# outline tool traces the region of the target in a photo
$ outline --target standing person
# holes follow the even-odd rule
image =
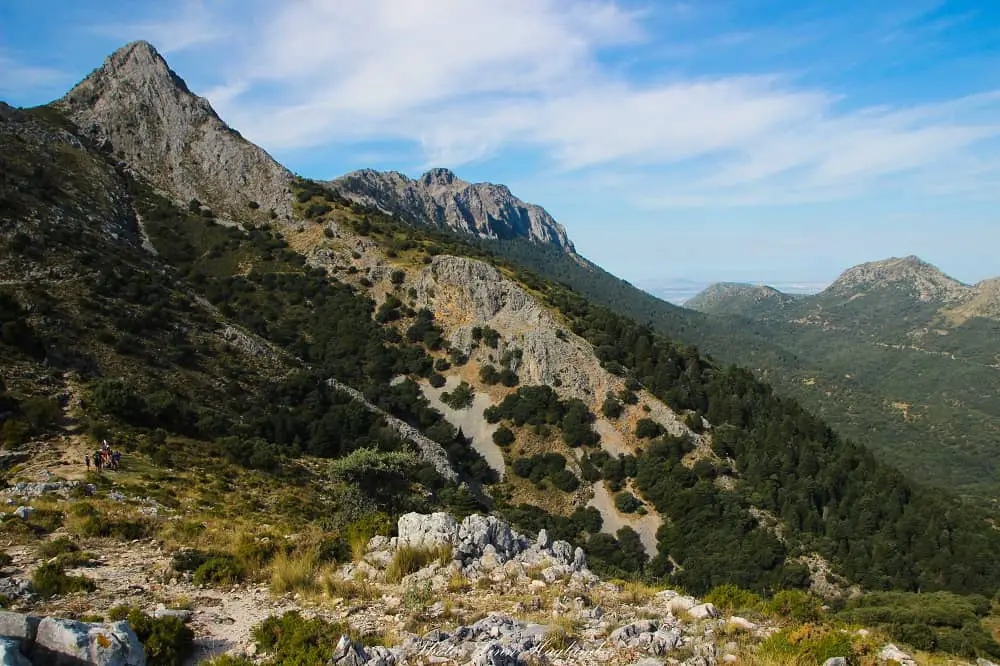
[[[94,455],[94,465],[97,472],[100,473],[102,470],[102,465],[103,459],[100,451],[96,451]]]
[[[112,469],[117,472],[119,468],[121,456],[121,451],[114,451],[112,454]]]
[[[90,471],[91,463],[91,457],[89,453],[85,455],[85,460],[86,468],[88,472]]]

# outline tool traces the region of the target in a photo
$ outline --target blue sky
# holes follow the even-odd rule
[[[0,0],[0,98],[17,105],[39,104],[58,96],[125,41],[149,39],[195,92],[208,98],[225,120],[301,175],[326,179],[357,168],[395,169],[414,176],[430,166],[447,166],[464,178],[507,183],[522,198],[543,205],[567,227],[580,252],[633,283],[652,284],[671,278],[813,283],[832,280],[842,268],[864,261],[915,253],[968,283],[1000,273],[1000,1],[899,1],[693,0],[688,2],[589,0],[181,0],[171,3],[119,0]]]

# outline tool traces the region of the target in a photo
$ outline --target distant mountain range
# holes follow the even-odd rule
[[[671,303],[679,305],[685,305],[694,297],[715,284],[726,284],[752,286],[757,285],[763,285],[765,281],[727,282],[720,282],[716,283],[682,278],[662,278],[641,280],[636,281],[636,285],[651,294]],[[817,282],[805,280],[788,282],[769,282],[768,285],[786,294],[814,294],[828,286],[829,282]]]
[[[1000,488],[998,462],[1000,435],[1000,279],[985,280],[975,285],[964,284],[914,255],[861,264],[845,271],[829,287],[814,295],[793,295],[771,287],[722,283],[710,286],[687,302],[688,307],[709,315],[715,321],[746,329],[785,350],[795,365],[771,361],[755,365],[764,376],[824,415],[846,433],[868,442],[906,471],[939,484],[993,496]],[[736,347],[728,355],[731,360],[753,362]]]

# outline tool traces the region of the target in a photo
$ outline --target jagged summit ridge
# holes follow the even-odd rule
[[[284,216],[290,211],[289,186],[291,174],[260,148],[244,139],[221,120],[206,99],[194,95],[151,44],[138,40],[119,49],[54,105],[67,113],[86,135],[180,202],[196,198],[210,206],[221,216],[245,217],[251,208]]]
[[[499,239],[523,238],[539,244],[552,245],[570,253],[576,252],[563,226],[554,220],[550,214],[539,206],[527,203],[514,196],[506,186],[490,183],[470,183],[459,178],[450,169],[436,168],[428,171],[415,180],[395,171],[383,172],[367,169],[352,172],[332,181],[332,185],[346,198],[378,208],[411,222],[444,228],[484,238]]]

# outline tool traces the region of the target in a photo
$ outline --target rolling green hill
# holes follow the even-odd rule
[[[866,443],[883,458],[917,478],[966,493],[995,497],[1000,491],[1000,470],[996,459],[1000,437],[1000,325],[995,280],[968,287],[913,256],[862,265],[848,270],[823,293],[799,298],[748,299],[745,291],[714,292],[690,303],[732,326],[744,326],[797,358],[798,366],[776,364],[762,367],[763,376],[790,395],[794,395],[846,433]],[[737,349],[731,359],[752,364],[752,360]]]

